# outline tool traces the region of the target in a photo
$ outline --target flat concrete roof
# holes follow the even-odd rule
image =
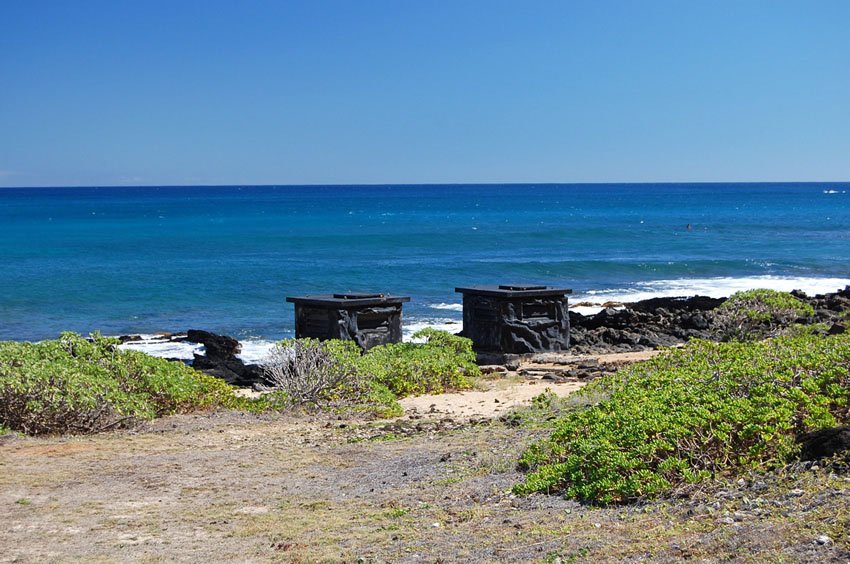
[[[332,309],[340,309],[386,305],[396,305],[411,301],[409,296],[396,296],[377,293],[361,293],[350,292],[344,293],[287,297],[285,301],[299,305],[306,305]]]
[[[515,284],[507,285],[495,285],[485,286],[463,287],[455,288],[455,291],[464,294],[491,296],[509,298],[536,297],[543,297],[564,296],[572,293],[572,289],[553,287],[543,285],[523,284]]]

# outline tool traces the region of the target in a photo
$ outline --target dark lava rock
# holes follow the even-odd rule
[[[667,312],[673,312],[688,311],[688,312],[713,310],[727,300],[724,298],[713,298],[705,296],[694,296],[690,297],[668,297],[652,298],[628,305],[636,311],[655,313],[659,309],[663,309]]]
[[[228,336],[218,335],[207,331],[191,329],[187,333],[187,340],[204,345],[206,350],[206,357],[210,359],[219,359],[224,360],[232,358],[241,351],[241,346],[237,340]]]
[[[247,365],[236,356],[241,350],[241,346],[237,340],[228,336],[218,335],[204,330],[188,330],[186,340],[204,345],[206,351],[204,355],[194,354],[193,367],[209,375],[222,379],[231,385],[247,387],[266,381],[261,366],[253,364]]]
[[[829,329],[827,334],[833,335],[842,334],[846,331],[846,327],[842,324],[838,323],[833,323]]]
[[[129,342],[138,342],[143,340],[140,335],[122,335],[118,337],[120,343],[123,344]]]
[[[636,351],[669,347],[685,343],[692,338],[715,340],[724,340],[726,336],[715,309],[725,302],[727,298],[714,298],[703,296],[654,298],[628,304],[619,309],[606,308],[594,316],[585,316],[569,311],[570,331],[570,350],[575,354]],[[816,295],[811,297],[800,291],[790,292],[794,296],[811,305],[816,313],[813,317],[781,320],[781,324],[797,323],[802,325],[823,324],[830,328],[819,333],[824,334],[839,334],[846,331],[846,321],[850,307],[850,285],[834,293]]]
[[[724,302],[723,298],[718,299],[702,296],[676,297],[654,298],[630,304],[621,309],[607,308],[593,316],[586,317],[570,311],[571,337],[571,348],[575,353],[621,352],[663,348],[681,344],[692,338],[711,338],[711,310]]]
[[[697,313],[691,314],[687,313],[681,316],[681,324],[683,328],[690,329],[705,330],[709,328],[709,321],[704,314]]]
[[[804,460],[816,460],[830,457],[836,454],[850,451],[850,426],[841,426],[817,430],[809,433],[804,434],[798,437],[798,442],[802,444],[800,459]]]

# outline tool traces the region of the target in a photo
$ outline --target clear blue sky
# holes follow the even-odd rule
[[[850,1],[824,1],[575,1],[354,0],[348,1],[0,0],[0,186],[167,184],[219,184],[850,180]]]

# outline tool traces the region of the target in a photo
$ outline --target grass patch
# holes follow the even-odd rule
[[[604,399],[589,407],[567,413],[556,420],[551,435],[528,448],[520,458],[520,467],[529,472],[524,482],[514,487],[515,493],[560,492],[577,499],[602,503],[619,502],[660,495],[686,483],[697,483],[711,477],[733,475],[747,469],[763,469],[782,465],[799,450],[794,438],[799,433],[848,421],[847,399],[850,394],[850,335],[823,337],[806,335],[795,337],[781,337],[765,341],[716,343],[701,340],[598,380],[585,387],[578,395],[592,394]]]

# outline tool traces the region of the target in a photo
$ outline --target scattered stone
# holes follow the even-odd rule
[[[828,332],[829,335],[835,335],[842,334],[846,331],[846,327],[842,324],[838,323],[833,323],[829,329]]]
[[[718,524],[722,524],[731,525],[735,523],[735,520],[731,517],[722,517],[717,520]]]
[[[540,379],[556,382],[564,382],[568,379],[560,374],[550,372],[546,372]]]
[[[826,535],[819,535],[815,540],[815,544],[819,545],[820,546],[828,546],[833,544],[833,539],[830,537]]]
[[[483,365],[478,367],[483,375],[487,375],[494,374],[498,374],[503,375],[508,373],[508,368],[503,365]]]
[[[739,511],[735,511],[732,516],[734,520],[734,521],[739,522],[747,520],[752,517],[752,515],[746,512]]]

